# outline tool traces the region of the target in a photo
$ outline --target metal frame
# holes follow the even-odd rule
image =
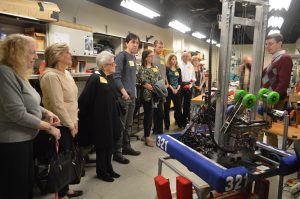
[[[192,185],[199,199],[205,199],[209,192],[213,190],[209,185],[199,185],[190,179],[182,172],[174,166],[167,160],[174,159],[168,156],[166,157],[159,158],[158,163],[158,175],[161,175],[162,173],[162,167],[163,163],[169,168],[177,174],[184,177],[188,179],[192,182]]]
[[[222,136],[220,135],[220,131],[225,121],[225,113],[227,106],[227,95],[229,82],[230,68],[230,64],[232,48],[233,26],[237,24],[254,27],[253,54],[253,63],[250,78],[250,92],[256,94],[260,87],[261,77],[261,73],[263,65],[264,38],[266,31],[268,4],[268,0],[222,0],[222,19],[220,23],[221,33],[221,42],[219,65],[218,83],[217,87],[218,87],[216,106],[215,129],[215,140],[220,144],[222,144]],[[248,2],[256,5],[256,15],[254,20],[252,19],[237,17],[234,16],[235,10],[235,2]],[[251,119],[255,119],[255,115],[253,115]]]

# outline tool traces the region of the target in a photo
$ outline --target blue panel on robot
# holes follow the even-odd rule
[[[222,192],[234,190],[242,188],[246,186],[248,181],[249,173],[247,169],[243,167],[226,168],[220,165],[177,140],[177,139],[180,134],[174,134],[170,135],[161,135],[157,136],[156,141],[156,145],[161,149],[167,153],[173,158],[177,160],[188,168],[192,172],[194,173],[207,183],[215,190],[219,192]],[[283,174],[295,172],[294,170],[297,162],[294,155],[282,158],[280,162],[280,166],[278,170],[278,174]]]

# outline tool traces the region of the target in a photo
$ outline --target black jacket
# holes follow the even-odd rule
[[[112,147],[114,140],[119,139],[122,131],[122,125],[120,119],[120,113],[119,108],[117,104],[117,100],[115,90],[115,86],[113,85],[113,81],[108,81],[109,78],[100,70],[99,73],[95,73],[89,78],[83,91],[80,96],[78,101],[79,109],[79,121],[78,128],[79,126],[78,139],[79,145],[84,146],[88,145],[93,144],[97,147],[103,148]]]

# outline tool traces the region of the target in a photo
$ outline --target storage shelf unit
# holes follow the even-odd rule
[[[105,49],[106,50],[110,50],[115,54],[117,54],[123,50],[124,50],[124,38],[117,36],[104,34],[102,33],[95,32],[93,33],[94,45],[94,53],[98,54],[101,51]]]
[[[91,73],[74,73],[70,74],[75,78],[79,78],[92,76],[91,75]],[[33,74],[32,76],[31,74],[29,79],[33,79],[31,80],[35,79],[39,79],[40,75]]]

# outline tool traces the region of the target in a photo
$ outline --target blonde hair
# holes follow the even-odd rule
[[[163,42],[160,40],[155,40],[154,42],[154,46],[157,46],[159,44],[163,45]]]
[[[167,59],[167,61],[166,65],[169,69],[170,67],[170,62],[173,57],[176,57],[177,60],[177,56],[174,54],[170,54]],[[178,63],[178,61],[176,61],[175,68],[178,69],[179,68]]]
[[[65,43],[56,43],[47,47],[45,51],[45,59],[46,67],[53,68],[55,68],[57,65],[59,61],[59,59],[64,52],[69,51],[69,46]]]
[[[198,57],[200,56],[194,55],[196,56],[192,56],[191,61],[192,65],[194,61],[198,60],[200,63],[201,59]]]
[[[31,37],[23,35],[24,34],[12,34],[8,36],[0,43],[0,63],[6,65],[10,67],[23,79],[27,81],[29,77],[29,75],[33,73],[33,68],[28,67],[27,65],[27,61],[30,51],[29,53],[30,46],[31,44],[35,46],[36,44],[36,40]]]

